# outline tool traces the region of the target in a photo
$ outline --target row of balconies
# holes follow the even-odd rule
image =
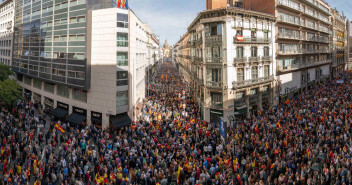
[[[307,38],[301,37],[301,39],[298,35],[292,34],[286,34],[278,33],[277,36],[277,38],[287,39],[300,40],[305,41],[320,42],[325,43],[329,43],[329,39],[324,38],[320,37],[316,36],[318,37]]]
[[[258,43],[269,44],[270,40],[270,38],[255,38],[247,37],[239,36],[235,36],[234,38],[234,42],[235,44],[244,43]]]
[[[241,81],[236,81],[232,82],[233,87],[234,89],[243,88],[249,86],[257,85],[259,84],[266,83],[270,82],[274,80],[274,76],[272,74],[271,76],[258,78],[254,79],[245,80]]]
[[[270,61],[272,60],[272,56],[262,56],[260,57],[246,57],[242,58],[244,57],[239,58],[235,57],[237,58],[234,58],[234,62],[237,63],[255,62],[264,61]]]
[[[305,68],[318,65],[328,64],[332,62],[331,60],[321,60],[323,61],[309,62],[302,64],[295,64],[288,66],[278,66],[278,71],[283,72],[292,71],[290,70],[295,70],[303,68]]]
[[[278,49],[277,54],[282,55],[287,55],[304,54],[312,54],[317,53],[315,54],[322,53],[331,53],[331,50],[330,50],[326,48],[327,49],[307,49],[291,50],[283,51],[279,50]]]
[[[277,5],[285,6],[291,8],[289,9],[293,9],[299,12],[303,12],[304,14],[305,10],[302,5],[301,7],[300,5],[295,3],[290,0],[278,0],[277,3]],[[319,3],[318,3],[314,0],[302,0],[309,3],[323,12],[329,15],[330,15],[330,11],[325,8],[324,6]]]

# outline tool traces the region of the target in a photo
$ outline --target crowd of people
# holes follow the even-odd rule
[[[283,184],[296,185],[334,184],[343,185],[352,184],[351,165],[351,126],[352,121],[351,112],[352,102],[351,98],[352,74],[347,72],[342,73],[337,79],[328,79],[279,105],[252,115],[252,116],[227,130],[228,144],[224,146],[220,137],[219,124],[202,121],[199,117],[199,111],[188,91],[189,87],[180,75],[175,65],[171,62],[160,63],[154,78],[154,83],[150,84],[149,91],[138,120],[121,129],[113,131],[111,129],[101,130],[86,124],[74,125],[64,122],[58,122],[66,132],[62,133],[55,129],[55,123],[37,105],[25,100],[19,101],[16,106],[11,107],[1,104],[0,119],[0,182],[4,184],[42,184],[46,185],[67,184],[110,184],[127,185],[131,184],[152,185],[186,184],[191,185],[244,185],[248,184],[259,185]]]

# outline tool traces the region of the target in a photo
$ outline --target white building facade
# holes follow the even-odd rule
[[[12,46],[13,41],[14,21],[14,13],[15,1],[13,0],[4,0],[0,5],[0,63],[10,66],[12,65],[12,50],[13,44]]]

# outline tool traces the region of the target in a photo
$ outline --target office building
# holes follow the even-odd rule
[[[145,95],[143,86],[145,77],[145,69],[148,64],[147,56],[148,50],[147,26],[141,22],[131,9],[115,8],[115,4],[111,1],[103,0],[88,3],[84,0],[58,0],[54,1],[28,0],[16,0],[15,29],[13,59],[12,69],[16,72],[18,81],[23,88],[25,95],[33,101],[42,104],[44,108],[50,109],[55,118],[77,124],[84,122],[104,128],[111,127],[118,127],[128,123],[136,117],[136,105],[142,101]]]
[[[4,0],[0,5],[0,63],[6,65],[11,66],[12,62],[13,33],[14,29],[14,13],[15,1],[13,0]]]
[[[238,117],[247,117],[251,111],[253,113],[274,104],[274,92],[276,67],[273,62],[275,47],[274,41],[276,33],[275,28],[275,16],[262,13],[227,6],[217,9],[209,9],[199,13],[193,22],[189,25],[187,33],[183,35],[173,49],[177,52],[176,59],[180,70],[184,75],[190,86],[190,90],[195,101],[200,108],[201,115],[202,119],[212,122],[218,122],[222,116],[225,121],[233,121],[234,114]]]

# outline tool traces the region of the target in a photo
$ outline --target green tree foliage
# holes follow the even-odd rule
[[[14,106],[17,101],[17,100],[21,99],[21,87],[15,80],[7,79],[3,81],[0,81],[0,101],[6,104],[7,105]]]
[[[14,74],[11,70],[10,68],[11,67],[3,64],[0,64],[0,81],[4,81],[9,78],[9,76]]]

